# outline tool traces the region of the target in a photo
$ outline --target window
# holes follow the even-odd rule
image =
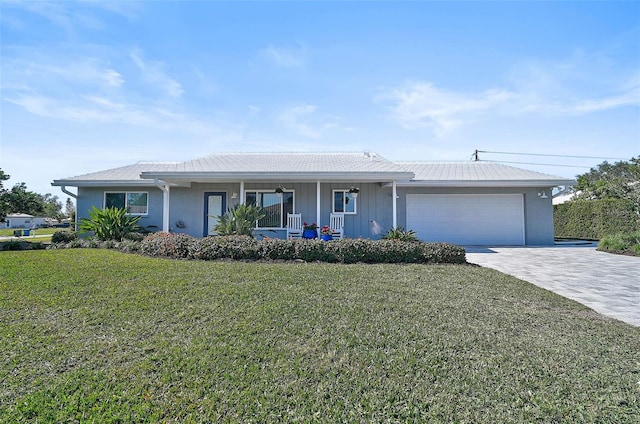
[[[348,189],[343,190],[333,190],[333,213],[356,214],[357,212],[357,197],[353,197],[353,193],[349,193]]]
[[[286,217],[287,213],[293,213],[294,209],[294,193],[291,191],[286,191],[283,193],[275,193],[272,191],[246,191],[245,196],[245,201],[247,205],[253,205],[261,207],[266,215],[266,217],[258,221],[257,228],[286,228]]]
[[[126,208],[131,215],[146,215],[148,212],[148,192],[106,192],[104,204],[105,208]]]

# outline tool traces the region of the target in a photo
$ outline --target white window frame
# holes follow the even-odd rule
[[[346,215],[353,215],[357,214],[357,197],[353,197],[349,190],[351,189],[332,189],[332,213],[342,213]],[[336,193],[343,193],[343,201],[348,198],[354,202],[354,210],[351,212],[344,211],[346,204],[343,204],[343,211],[336,211],[336,203],[335,201]]]
[[[286,217],[284,213],[283,203],[284,195],[280,199],[280,207],[281,221],[282,227],[259,227],[257,222],[255,229],[264,229],[279,230],[286,229]],[[266,189],[246,189],[244,193],[244,200],[245,204],[248,204],[247,199],[247,195],[251,193],[255,193],[256,195],[259,193],[274,194],[274,190]],[[286,189],[283,193],[291,193],[293,197],[293,211],[290,213],[295,213],[296,208],[295,203],[296,199],[295,190]]]
[[[146,206],[146,213],[135,213],[127,212],[133,216],[148,216],[149,212],[149,192],[143,191],[105,191],[103,198],[103,208],[106,208],[106,200],[107,194],[125,194],[125,203],[124,207],[127,209],[129,208],[128,204],[128,194],[145,194],[147,199]]]

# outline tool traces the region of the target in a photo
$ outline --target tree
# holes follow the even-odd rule
[[[71,222],[75,222],[76,218],[76,210],[75,206],[73,202],[70,198],[67,198],[65,208],[65,212],[66,216],[70,219]]]
[[[590,172],[577,176],[577,184],[574,188],[577,194],[575,198],[592,200],[597,199],[626,199],[632,201],[636,212],[640,215],[640,155],[636,158],[632,158],[628,161],[622,161],[611,164],[605,161],[595,168],[591,168]]]
[[[10,176],[0,169],[0,219],[4,219],[8,214],[17,213],[23,213],[35,216],[43,216],[58,219],[63,217],[61,211],[62,207],[62,203],[58,201],[58,197],[54,196],[49,193],[42,195],[27,190],[25,183],[21,183],[15,184],[11,190],[4,189],[3,181],[8,180]]]
[[[1,168],[0,171],[0,193],[4,191],[3,181],[10,179],[10,175],[4,173],[4,172]]]

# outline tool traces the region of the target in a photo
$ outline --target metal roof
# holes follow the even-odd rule
[[[229,181],[249,180],[274,181],[370,181],[387,182],[395,180],[402,186],[520,186],[569,185],[576,182],[564,178],[491,162],[392,162],[373,152],[351,153],[220,153],[197,159],[183,162],[139,162],[132,165],[56,180],[51,184],[55,186],[121,186],[130,185],[153,186],[156,179],[178,184],[188,184],[192,182]]]
[[[472,186],[515,186],[566,185],[575,184],[574,180],[552,175],[492,162],[480,161],[468,161],[464,162],[400,162],[415,173],[414,177],[409,181],[404,181],[400,184],[411,186],[421,185]]]

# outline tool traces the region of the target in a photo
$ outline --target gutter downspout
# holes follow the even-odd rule
[[[163,181],[156,179],[155,178],[154,182],[157,187],[163,192],[163,214],[162,227],[162,231],[168,233],[170,229],[169,226],[169,219],[170,193],[169,184]]]
[[[240,201],[239,203],[243,205],[244,203],[245,205],[245,185],[244,181],[240,181]]]
[[[64,186],[60,186],[62,192],[77,200],[77,194],[75,194],[71,192],[66,189],[66,186],[62,185]]]
[[[392,183],[392,222],[393,228],[397,228],[397,187],[395,179]]]

